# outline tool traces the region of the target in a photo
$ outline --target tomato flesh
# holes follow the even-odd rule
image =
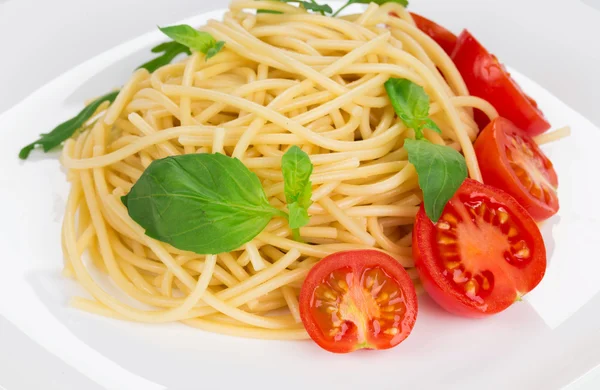
[[[559,202],[557,194],[558,179],[552,163],[534,141],[507,119],[499,117],[488,125],[480,134],[475,144],[475,151],[479,161],[483,178],[486,183],[504,190],[514,197],[530,214],[536,220],[544,220],[555,214],[559,208]]]
[[[410,13],[417,27],[431,38],[449,55],[451,55],[456,45],[457,41],[456,35],[440,25],[420,15],[414,13]]]
[[[464,30],[458,38],[455,49],[452,54],[452,58],[463,78],[471,94],[482,98],[490,102],[497,110],[500,115],[510,120],[518,127],[530,135],[538,135],[549,129],[550,125],[546,118],[533,99],[524,93],[517,83],[511,78],[505,67],[478,42],[468,31]],[[482,129],[490,121],[479,113],[475,118]]]
[[[531,290],[541,281],[545,272],[546,262],[545,247],[537,225],[522,207],[509,195],[495,188],[467,179],[456,194],[448,203],[439,221],[435,225],[429,220],[422,207],[418,214],[413,235],[413,252],[417,269],[426,290],[439,305],[455,314],[471,317],[481,317],[500,312]]]
[[[338,353],[345,353],[360,349],[385,349],[393,347],[408,337],[415,323],[417,311],[416,293],[412,281],[402,266],[394,259],[382,252],[371,250],[358,250],[337,253],[326,257],[311,269],[302,287],[300,298],[300,311],[302,320],[311,338],[324,349]]]

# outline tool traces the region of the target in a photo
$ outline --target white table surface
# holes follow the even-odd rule
[[[465,25],[502,60],[542,85],[569,105],[600,126],[600,0],[411,0],[411,8],[415,10],[428,9],[427,15],[457,32]],[[166,25],[202,12],[227,6],[228,1],[222,0],[0,0],[0,110],[0,114],[49,81],[82,62],[124,41],[131,39],[160,25]],[[43,389],[98,389],[97,385],[32,342],[6,319],[0,316],[0,390]],[[577,390],[600,389],[600,369],[596,369],[568,388]],[[460,18],[447,19],[443,17],[451,7],[463,10]]]

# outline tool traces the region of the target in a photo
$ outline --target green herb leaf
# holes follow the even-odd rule
[[[422,87],[407,79],[390,78],[384,85],[393,107],[398,116],[404,123],[407,127],[412,128],[415,132],[415,136],[418,140],[424,138],[423,129],[427,128],[435,131],[441,133],[440,129],[432,120],[428,118],[430,105],[429,97]]]
[[[119,92],[120,91],[115,91],[98,98],[87,106],[74,117],[62,123],[56,127],[49,133],[41,135],[39,139],[20,150],[19,158],[23,159],[27,159],[33,149],[37,146],[42,146],[44,152],[47,152],[61,144],[68,139],[92,117],[98,108],[103,102],[108,101],[111,103],[115,100]]]
[[[270,205],[258,177],[237,159],[220,154],[208,154],[202,153],[175,156],[153,161],[132,188],[130,192],[123,200],[132,219],[145,229],[148,236],[170,244],[178,249],[190,251],[200,254],[216,254],[234,250],[251,240],[262,231],[273,216],[286,214]]]
[[[312,184],[310,180],[313,169],[313,165],[308,155],[297,146],[293,146],[282,156],[282,169],[284,181],[284,191],[289,211],[289,224],[292,229],[297,229],[309,223],[308,209],[312,203],[311,199],[312,193]]]
[[[179,43],[172,41],[159,44],[150,50],[154,53],[164,53],[158,57],[139,66],[138,68],[145,68],[151,73],[161,67],[171,63],[179,54],[186,54],[190,56],[191,52],[188,47]]]
[[[322,15],[325,15],[327,13],[332,13],[333,11],[329,5],[325,4],[322,5],[317,3],[315,0],[306,1],[292,0],[270,0],[273,1],[277,1],[287,3],[297,3],[305,9],[311,11],[318,12]],[[263,10],[258,10],[257,13],[283,13],[279,11]]]
[[[317,3],[314,1],[308,2],[310,1],[298,1],[298,2],[301,6],[307,10],[318,12],[322,14],[323,15],[326,13],[331,14],[333,11],[330,6],[326,4],[322,5]]]
[[[283,12],[274,10],[262,9],[257,9],[257,14],[283,14]]]
[[[221,41],[217,42],[212,35],[206,32],[199,31],[188,25],[175,25],[177,26],[159,27],[162,32],[176,42],[182,44],[190,49],[204,53],[208,59],[218,53],[224,46],[225,42]]]
[[[426,140],[418,140],[406,139],[404,145],[408,153],[409,162],[414,165],[419,177],[419,185],[423,192],[424,204],[426,213],[432,222],[436,223],[439,219],[448,201],[456,192],[466,178],[468,173],[465,159],[460,153],[450,147],[446,146],[433,144]]]
[[[387,3],[397,3],[403,6],[403,7],[407,7],[408,5],[408,0],[350,0],[334,13],[333,16],[337,16],[340,12],[352,4],[364,4],[375,3],[379,5],[381,5]]]

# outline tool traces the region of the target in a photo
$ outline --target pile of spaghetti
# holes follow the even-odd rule
[[[410,14],[397,3],[370,4],[364,13],[336,18],[323,16],[278,1],[234,1],[221,22],[212,20],[199,29],[226,43],[221,53],[207,60],[202,53],[194,53],[180,62],[166,65],[151,73],[143,69],[136,71],[111,106],[102,105],[94,122],[65,144],[62,160],[72,185],[62,234],[66,273],[75,277],[94,299],[75,298],[71,304],[87,311],[133,321],[159,323],[178,321],[209,331],[252,337],[283,339],[308,338],[298,312],[298,290],[311,267],[326,255],[346,249],[379,248],[403,264],[419,288],[411,251],[411,229],[422,198],[414,168],[409,162],[402,141],[415,135],[397,118],[383,85],[391,77],[408,79],[423,87],[431,100],[430,117],[443,132],[424,132],[431,143],[448,145],[464,153],[471,178],[481,179],[472,144],[478,133],[472,110],[476,107],[493,119],[498,113],[487,101],[469,95],[463,79],[444,50],[416,27]],[[274,217],[265,230],[238,250],[216,255],[201,255],[180,250],[146,236],[143,229],[131,219],[120,198],[126,195],[152,161],[169,156],[196,153],[221,153],[237,158],[258,176],[272,206],[281,206],[285,201],[280,157],[294,144],[308,154],[314,166],[312,203],[309,224],[300,230],[302,241],[295,240],[284,218]],[[109,292],[89,273],[92,266],[105,272],[121,293]],[[282,11],[255,13],[256,9]],[[90,265],[82,259],[89,256]]]

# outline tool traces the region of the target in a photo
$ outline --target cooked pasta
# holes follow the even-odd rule
[[[407,269],[419,289],[411,248],[411,228],[422,199],[415,169],[408,161],[403,139],[415,136],[395,114],[383,86],[390,77],[402,77],[423,86],[431,100],[430,116],[443,132],[424,131],[431,143],[451,146],[464,154],[471,178],[482,179],[472,144],[479,132],[472,110],[479,109],[492,119],[498,115],[492,104],[470,95],[463,80],[449,57],[433,40],[416,28],[410,14],[396,3],[370,4],[364,13],[336,18],[321,15],[277,1],[234,1],[221,21],[212,20],[199,29],[227,44],[219,54],[207,60],[200,52],[150,73],[144,69],[137,70],[108,109],[104,104],[85,130],[65,144],[61,162],[67,170],[71,187],[62,234],[66,273],[74,277],[94,298],[74,298],[73,307],[126,320],[152,323],[179,322],[208,331],[250,337],[277,339],[307,339],[298,310],[298,292],[310,268],[325,256],[341,250],[374,247],[391,255]],[[144,235],[144,229],[132,220],[121,201],[151,162],[168,156],[196,153],[220,153],[240,159],[260,179],[271,205],[282,208],[285,199],[280,157],[294,144],[308,154],[314,166],[310,224],[300,229],[301,241],[294,240],[285,219],[276,216],[256,238],[236,250],[215,255],[202,255],[183,251]],[[102,270],[129,299],[120,299],[105,290],[89,271],[91,266]],[[284,13],[255,13],[256,8]]]

